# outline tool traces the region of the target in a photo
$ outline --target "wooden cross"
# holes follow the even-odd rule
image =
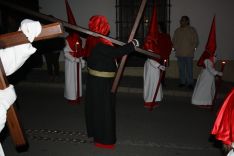
[[[65,27],[79,32],[82,33],[96,37],[102,37],[106,39],[111,41],[113,43],[121,46],[125,44],[124,42],[120,41],[110,37],[105,36],[81,27],[77,25],[73,25],[69,23],[59,19],[40,13],[36,12],[26,8],[22,7],[18,5],[13,4],[6,1],[0,1],[0,6],[2,6],[10,8],[30,15],[36,17],[52,22],[60,22]],[[137,16],[134,24],[133,28],[129,37],[129,41],[131,41],[132,40],[134,36],[143,12],[146,4],[146,0],[142,0],[142,2]],[[119,80],[123,71],[127,56],[124,56],[121,61],[120,66],[117,72],[117,75],[113,84],[111,92],[116,92]],[[160,55],[150,52],[140,48],[136,48],[136,52],[143,54],[149,57],[158,58],[160,58]]]
[[[113,43],[117,45],[124,46],[122,45],[127,44],[123,42],[110,37],[105,36],[95,32],[89,30],[85,28],[81,27],[77,25],[73,25],[67,22],[41,13],[37,12],[31,10],[12,3],[6,1],[2,1],[0,0],[0,6],[2,6],[16,10],[23,13],[28,14],[35,17],[46,20],[52,22],[59,22],[65,27],[79,32],[82,33],[96,37],[102,37],[106,39],[111,41]],[[136,48],[136,52],[143,54],[150,57],[156,58],[160,58],[160,56],[159,55],[145,50],[140,48]],[[143,5],[143,1],[145,3],[146,0],[143,0],[141,7],[141,9]],[[139,24],[135,24],[136,29],[138,25]],[[136,18],[138,19],[136,21],[140,19]]]
[[[26,8],[22,7],[18,5],[12,4],[6,1],[0,1],[0,5],[28,14],[32,15],[33,16],[53,22],[58,21],[62,23],[64,27],[66,27],[73,30],[89,35],[97,37],[102,37],[106,39],[111,41],[113,43],[121,46],[125,44],[125,43],[118,40],[114,39],[110,37],[105,36],[81,27],[77,25],[73,25],[64,21],[61,20],[54,17],[49,16],[41,13],[36,12]],[[127,55],[126,54],[123,58],[122,56],[121,62],[116,75],[111,91],[111,92],[115,93],[117,89],[120,78],[123,72],[124,67],[127,57]],[[147,0],[142,0],[142,2],[137,16],[135,22],[133,26],[133,28],[129,37],[129,41],[131,41],[132,40],[134,36],[143,12],[145,7],[146,3]],[[143,54],[149,57],[158,58],[160,58],[160,55],[144,50],[140,48],[136,48],[136,52]]]
[[[111,91],[112,93],[116,93],[119,82],[123,72],[124,68],[127,58],[128,55],[124,55],[121,60],[116,76],[113,83]],[[128,42],[130,42],[134,37],[139,24],[141,18],[146,4],[146,0],[142,0],[142,2],[136,18],[131,32],[129,37]]]
[[[8,110],[7,113],[7,123],[13,142],[17,148],[20,148],[26,145],[27,143],[23,132],[21,126],[16,110],[14,109],[14,105],[12,104]],[[14,32],[1,35],[0,36],[0,49],[5,48],[21,44],[28,43],[30,43],[29,42],[26,36],[20,31],[16,32]],[[36,37],[34,41],[43,40],[53,38],[63,34],[63,30],[60,23],[54,23],[46,25],[42,26],[42,31],[38,37]],[[4,89],[8,87],[9,86],[4,69],[0,58],[0,89]]]

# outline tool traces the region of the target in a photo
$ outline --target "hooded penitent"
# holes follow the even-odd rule
[[[158,43],[159,36],[158,25],[157,16],[156,5],[154,5],[154,6],[151,18],[150,25],[148,31],[148,33],[145,39],[143,47],[145,50],[149,50],[154,52],[155,53],[160,54],[160,49]]]
[[[91,17],[89,21],[89,29],[94,32],[98,33],[105,36],[109,34],[110,30],[110,26],[105,16],[97,15],[95,15]],[[105,44],[113,46],[112,42],[106,39],[101,37],[97,37],[89,36],[86,41],[86,45],[85,50],[88,57],[90,53],[93,48],[97,43],[101,42]]]
[[[215,55],[216,47],[216,31],[215,16],[214,16],[211,27],[208,40],[206,45],[205,50],[199,59],[197,65],[199,66],[203,66],[204,68],[204,61],[205,59],[213,57]],[[212,60],[211,60],[212,62],[214,61]]]
[[[64,95],[66,99],[67,99],[69,104],[74,105],[80,103],[80,100],[82,96],[82,70],[81,72],[82,64],[82,58],[79,57],[85,56],[84,55],[84,51],[82,48],[82,42],[79,35],[77,31],[72,30],[68,30],[69,35],[66,37],[67,45],[66,50],[63,52],[66,52],[65,55],[66,58],[65,63],[65,82]],[[67,0],[65,0],[68,23],[73,25],[77,25],[71,9],[69,5]]]
[[[234,87],[231,92],[230,92],[225,100],[222,105],[218,113],[212,130],[211,134],[215,135],[216,139],[221,141],[225,144],[230,145],[234,142],[234,122],[233,124],[234,116]]]

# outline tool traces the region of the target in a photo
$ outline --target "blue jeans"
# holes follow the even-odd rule
[[[177,57],[177,59],[179,70],[179,74],[180,84],[189,85],[193,85],[194,82],[193,77],[193,57]]]

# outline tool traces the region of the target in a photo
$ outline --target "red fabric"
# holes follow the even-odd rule
[[[159,37],[158,41],[160,54],[162,60],[168,60],[172,50],[173,45],[171,39],[170,35],[169,35],[165,33],[159,33]]]
[[[104,35],[108,35],[110,31],[110,26],[105,16],[95,15],[90,18],[89,25],[89,29],[94,32]],[[96,44],[101,42],[102,43],[108,45],[113,46],[112,42],[106,39],[101,37],[97,37],[89,36],[86,41],[85,50],[86,55],[87,57],[89,56],[91,51],[96,45]]]
[[[73,52],[70,52],[70,54],[74,57],[78,57],[76,58],[83,56],[84,56],[84,55],[83,51],[84,52],[82,48],[82,41],[78,33],[74,31],[72,32],[68,35],[66,39],[69,45]],[[75,25],[77,25],[71,9],[67,0],[65,0],[66,9],[67,15],[68,23]]]
[[[68,23],[75,25],[77,25],[74,17],[71,9],[67,0],[65,0],[66,9],[68,21]]]
[[[212,130],[211,134],[215,135],[216,139],[221,141],[225,144],[229,145],[233,142],[234,142],[234,104],[234,87],[231,92],[228,95],[220,109],[218,113]]]
[[[163,33],[159,33],[158,28],[158,23],[157,16],[156,5],[154,5],[153,11],[150,23],[149,30],[144,42],[143,49],[148,50],[150,50],[155,53],[160,55],[162,60],[167,59],[168,59],[171,53],[172,46],[171,37],[167,34]],[[157,58],[154,60],[159,61],[161,60]]]
[[[158,25],[157,16],[156,6],[155,4],[153,10],[150,23],[148,33],[146,37],[143,45],[143,49],[150,51],[152,51],[152,52],[160,55],[160,50],[158,41],[159,37]],[[156,59],[156,61],[158,61],[161,59]]]
[[[145,102],[144,105],[145,108],[153,108],[159,106],[159,103],[158,103],[154,101],[155,102]]]
[[[158,29],[158,25],[157,14],[156,6],[155,4],[153,10],[152,14],[149,28],[147,36],[151,36],[156,39],[158,38],[158,33],[159,33]]]
[[[207,59],[212,57],[210,53],[208,51],[204,51],[200,58],[199,59],[197,63],[197,66],[201,66],[201,67],[205,68],[204,60],[205,61]]]
[[[152,52],[157,54],[160,55],[160,49],[158,43],[158,39],[156,39],[151,36],[146,36],[144,43],[144,45],[143,49],[150,51],[152,51]],[[160,59],[157,59],[158,62]]]
[[[103,144],[95,142],[95,146],[101,148],[110,149],[114,149],[115,145],[116,144],[109,144],[111,145],[107,144]]]
[[[172,46],[173,46],[170,35],[169,35],[165,33],[160,33],[159,32],[157,41],[153,38],[151,37],[153,36],[147,36],[145,40],[144,47],[144,49],[149,50],[150,50],[154,53],[159,54],[161,57],[161,60],[169,59],[170,53],[171,55]],[[156,59],[156,61],[159,61],[160,59]]]
[[[67,100],[68,102],[68,104],[72,105],[76,105],[80,103],[80,97],[77,97],[77,100]]]
[[[108,35],[108,34],[110,31],[110,26],[105,16],[95,15],[96,16],[92,16],[89,21],[89,28],[90,30],[103,35]]]
[[[73,52],[70,53],[75,57],[78,57],[76,53],[81,52],[82,50],[82,42],[78,34],[79,33],[73,32],[69,34],[66,39],[69,45]],[[73,53],[75,54],[72,54]]]
[[[211,29],[209,35],[208,41],[206,45],[206,51],[210,52],[213,56],[216,50],[216,30],[215,15],[212,22],[212,23]]]
[[[204,60],[208,58],[212,58],[214,56],[216,49],[216,31],[215,16],[214,16],[211,27],[208,40],[206,45],[205,50],[199,59],[197,63],[198,66],[202,66],[205,67],[204,62]]]

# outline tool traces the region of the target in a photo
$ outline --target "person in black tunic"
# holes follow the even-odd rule
[[[134,39],[129,43],[119,47],[115,47],[110,41],[100,37],[96,37],[88,36],[85,47],[85,52],[87,56],[87,61],[88,73],[86,87],[86,98],[85,109],[86,125],[87,129],[88,137],[93,137],[94,139],[95,146],[103,148],[114,148],[116,141],[116,132],[115,109],[115,95],[111,91],[112,85],[117,67],[115,59],[124,55],[130,53],[134,51],[136,46],[140,46],[139,45],[138,41]],[[109,35],[110,27],[106,18],[107,17],[97,15],[91,17],[89,23],[89,30],[105,35]]]

